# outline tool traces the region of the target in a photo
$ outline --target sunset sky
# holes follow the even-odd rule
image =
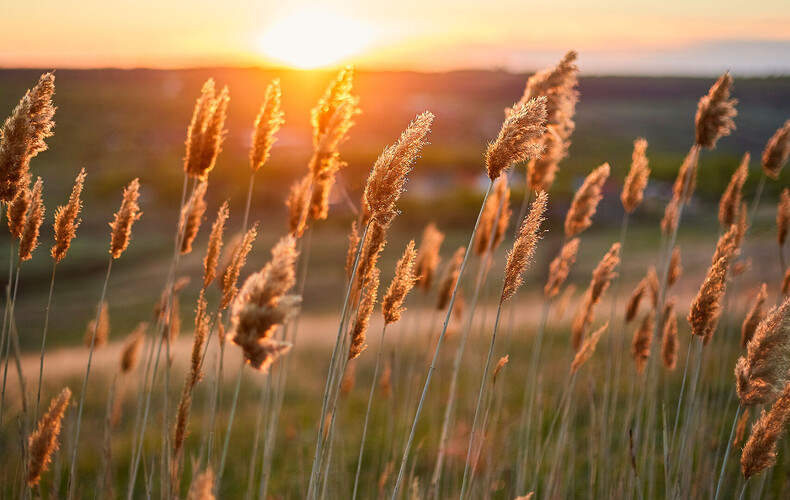
[[[179,67],[217,65],[277,65],[300,68],[329,67],[350,62],[361,68],[443,71],[448,69],[495,68],[523,71],[547,65],[570,48],[580,51],[580,67],[588,73],[685,74],[717,74],[728,68],[736,74],[790,74],[790,2],[783,0],[744,1],[740,0],[699,1],[577,0],[546,2],[499,0],[485,3],[478,0],[401,0],[397,2],[350,0],[328,2],[227,0],[223,1],[103,0],[38,1],[4,0],[0,4],[0,67]]]

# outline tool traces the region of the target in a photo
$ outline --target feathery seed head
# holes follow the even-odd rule
[[[272,344],[271,337],[276,327],[284,323],[296,312],[302,297],[285,295],[295,284],[295,265],[298,254],[295,247],[295,239],[289,235],[279,241],[272,250],[272,259],[259,271],[250,276],[245,282],[234,302],[231,314],[232,329],[231,334],[233,342],[242,348],[247,362],[257,369],[266,372],[271,361],[271,354],[279,355],[289,348],[279,344]],[[266,340],[269,344],[263,345]]]
[[[181,209],[181,215],[179,227],[182,235],[180,253],[183,255],[190,253],[192,249],[192,244],[198,233],[207,206],[204,198],[207,188],[207,181],[203,180],[197,184],[190,198]]]
[[[495,141],[488,145],[486,153],[486,167],[489,178],[495,180],[514,163],[523,161],[540,156],[543,149],[540,143],[540,139],[544,133],[547,115],[546,106],[546,96],[542,96],[532,99],[521,105],[516,106],[505,120]]]
[[[284,114],[281,110],[280,106],[281,98],[281,92],[279,80],[275,78],[267,87],[263,103],[255,120],[254,129],[252,136],[252,147],[250,153],[250,162],[251,170],[254,172],[260,169],[269,157],[271,148],[273,144],[276,140],[274,136],[279,130],[284,122],[283,118]]]
[[[435,115],[429,112],[424,112],[413,121],[402,134],[397,143],[386,148],[376,161],[369,175],[364,192],[365,203],[373,218],[381,220],[390,220],[397,212],[394,206],[403,192],[407,177],[421,149],[426,143],[425,139]]]
[[[742,189],[748,175],[748,169],[750,158],[748,151],[744,155],[740,165],[733,174],[730,181],[721,198],[719,208],[719,222],[723,228],[728,228],[735,223],[738,216],[738,212],[741,207]]]
[[[552,298],[559,294],[560,289],[569,275],[571,266],[575,263],[580,241],[579,238],[573,238],[565,243],[560,252],[551,263],[549,267],[549,276],[546,284],[544,288],[544,296],[548,299]]]
[[[378,268],[373,267],[368,277],[365,281],[362,298],[360,302],[356,317],[350,333],[351,338],[348,356],[349,360],[357,358],[363,352],[367,346],[365,343],[365,336],[374,307],[377,300],[378,289],[380,285]]]
[[[495,182],[493,195],[488,197],[484,206],[476,234],[474,250],[477,255],[483,255],[487,250],[492,252],[502,243],[512,212],[510,206],[510,190],[507,186],[507,178],[500,177]]]
[[[83,189],[84,182],[86,175],[84,167],[80,172],[77,177],[68,202],[65,206],[58,207],[55,213],[54,231],[55,233],[55,244],[51,250],[51,254],[56,263],[64,258],[70,246],[71,240],[75,237],[76,231],[82,221],[77,218],[82,207],[81,193]]]
[[[589,360],[595,351],[598,342],[601,336],[606,330],[608,327],[608,322],[585,338],[582,342],[580,347],[576,353],[570,369],[570,373],[573,374],[578,371],[584,363]]]
[[[720,137],[729,135],[735,127],[733,120],[737,113],[736,106],[738,100],[730,98],[730,91],[733,81],[728,71],[719,78],[711,88],[708,94],[700,99],[695,119],[696,129],[696,144],[708,149],[713,149]]]
[[[787,161],[790,154],[790,120],[788,120],[775,133],[769,140],[763,152],[762,159],[762,167],[765,175],[775,180],[777,179],[782,168]]]
[[[632,156],[632,165],[626,178],[621,196],[621,200],[626,212],[632,213],[643,200],[643,193],[648,181],[650,170],[648,166],[648,160],[646,156],[647,142],[644,138],[639,138],[634,143],[634,148]]]
[[[34,487],[40,480],[41,474],[47,470],[53,454],[59,447],[58,439],[61,429],[61,423],[71,397],[71,390],[66,386],[57,397],[53,399],[46,414],[40,420],[37,428],[28,438],[28,457],[26,480],[29,487]]]
[[[608,162],[594,169],[586,178],[583,184],[575,194],[565,220],[565,233],[568,238],[575,236],[591,226],[592,222],[592,218],[596,211],[598,204],[603,197],[602,192],[603,186],[610,174],[610,168]]]
[[[220,310],[227,308],[238,293],[237,283],[241,270],[246,263],[246,259],[257,236],[257,221],[245,234],[238,246],[233,249],[230,259],[226,268],[222,274],[222,297],[220,305]]]
[[[225,224],[229,216],[228,202],[226,201],[220,206],[215,220],[212,226],[206,253],[204,259],[204,269],[203,290],[209,286],[216,276],[217,267],[220,254],[223,243],[223,237]]]
[[[382,301],[382,311],[384,318],[386,324],[397,322],[400,318],[404,310],[402,305],[408,292],[412,289],[418,278],[415,273],[415,261],[417,253],[415,246],[414,240],[411,240],[396,266],[395,275]]]
[[[29,186],[31,180],[29,172],[25,174],[24,181],[22,181],[16,195],[7,208],[8,225],[12,238],[20,238],[24,229],[27,213],[31,202],[32,192]]]
[[[139,360],[139,356],[142,348],[145,336],[145,332],[148,324],[142,321],[128,337],[122,351],[120,365],[121,369],[121,373],[125,374],[131,372],[137,365]]]
[[[670,371],[676,369],[679,347],[677,317],[675,313],[676,297],[672,297],[665,305],[662,317],[663,330],[661,351],[662,361],[665,368]]]
[[[433,282],[436,269],[441,260],[440,253],[441,246],[444,240],[444,235],[432,221],[425,227],[422,235],[421,244],[416,256],[415,263],[415,273],[418,280],[416,285],[421,288],[427,293],[430,289]]]
[[[508,254],[507,259],[503,289],[500,299],[500,303],[512,297],[523,283],[523,274],[533,258],[537,242],[540,237],[540,226],[543,220],[548,198],[547,192],[541,191],[537,196],[521,226],[513,247]]]
[[[788,380],[788,369],[790,369],[790,299],[786,299],[781,306],[772,308],[758,326],[753,336],[747,344],[747,354],[739,359],[735,367],[736,379],[736,387],[741,405],[748,406],[769,403],[776,398],[785,386]]]
[[[453,292],[460,275],[460,269],[466,252],[466,248],[462,246],[457,249],[446,266],[442,277],[439,283],[438,288],[436,310],[442,310],[449,306]]]
[[[638,374],[642,374],[647,364],[650,354],[650,346],[652,342],[654,325],[654,311],[650,310],[645,316],[640,326],[635,332],[632,344],[632,355],[636,368]]]
[[[88,324],[84,337],[84,343],[86,347],[90,348],[93,343],[93,349],[98,349],[107,345],[110,328],[108,305],[105,300],[100,307],[98,317],[98,324],[94,318]]]
[[[688,203],[691,199],[696,187],[696,181],[699,157],[695,148],[693,146],[687,154],[680,168],[677,176],[673,185],[673,199],[677,200],[684,199],[684,203]],[[684,198],[683,194],[684,188],[686,192]]]
[[[32,253],[38,245],[39,241],[39,232],[44,216],[45,208],[42,201],[42,191],[43,183],[40,176],[34,185],[31,194],[31,200],[25,218],[25,222],[20,239],[19,250],[19,262],[27,261],[32,258]]]
[[[746,480],[774,465],[776,461],[776,448],[777,442],[784,432],[787,423],[790,418],[790,384],[785,384],[780,396],[768,413],[763,410],[760,419],[752,428],[751,434],[743,449],[741,457],[741,469]]]
[[[311,177],[309,174],[295,181],[290,188],[288,197],[286,201],[286,206],[288,209],[288,222],[290,234],[296,238],[298,238],[302,236],[306,227],[306,223],[308,208],[310,201]]]
[[[135,177],[126,188],[124,188],[122,204],[119,210],[114,216],[114,221],[109,225],[112,229],[110,252],[115,260],[119,258],[123,252],[128,246],[131,239],[131,228],[134,222],[140,218],[142,213],[138,204],[140,182]]]
[[[186,153],[184,164],[185,171],[190,177],[205,181],[209,173],[213,169],[223,141],[225,133],[224,127],[229,96],[227,86],[217,96],[213,79],[209,79],[204,85],[201,91],[201,95],[198,99],[193,114],[192,121],[188,130]]]
[[[777,214],[776,218],[777,228],[777,238],[779,246],[784,246],[790,227],[790,192],[788,188],[784,188],[780,195],[780,200],[777,207]]]
[[[36,86],[26,92],[0,130],[0,202],[9,203],[15,198],[19,190],[24,188],[30,160],[40,152],[46,150],[47,146],[44,140],[52,135],[54,124],[52,120],[56,108],[52,104],[51,99],[54,92],[54,73],[47,73],[42,75]]]
[[[758,291],[752,304],[746,316],[742,325],[741,340],[741,346],[745,348],[754,335],[755,332],[759,324],[761,323],[765,316],[764,305],[767,298],[767,284],[763,283]]]

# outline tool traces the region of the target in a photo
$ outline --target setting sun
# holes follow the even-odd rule
[[[276,22],[261,37],[259,41],[260,50],[267,56],[293,67],[303,69],[312,69],[337,64],[358,53],[370,43],[373,33],[371,28],[360,21],[332,12],[316,9],[296,11]]]

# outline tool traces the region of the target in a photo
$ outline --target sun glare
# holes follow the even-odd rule
[[[337,64],[358,53],[370,43],[373,33],[370,27],[357,20],[332,12],[315,9],[294,12],[273,24],[269,30],[262,35],[259,41],[260,50],[267,56],[293,67],[303,69],[313,69]]]

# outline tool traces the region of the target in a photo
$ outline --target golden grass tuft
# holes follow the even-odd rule
[[[676,316],[675,309],[677,298],[673,297],[666,302],[662,316],[662,323],[663,327],[661,352],[662,360],[665,369],[671,371],[676,368],[679,348],[677,314]]]
[[[460,268],[466,251],[466,247],[459,247],[455,252],[446,266],[438,287],[436,307],[437,310],[442,310],[448,307],[454,289],[460,275]]]
[[[735,107],[738,101],[730,98],[730,90],[732,86],[733,80],[728,71],[719,78],[709,91],[707,95],[702,97],[699,102],[695,119],[696,131],[696,144],[707,149],[713,149],[720,137],[729,135],[735,127],[733,120],[737,113]]]
[[[14,198],[9,204],[7,208],[7,215],[9,228],[12,238],[20,238],[24,229],[27,212],[31,202],[32,192],[30,188],[30,174],[26,173]]]
[[[81,194],[86,176],[86,172],[84,168],[80,172],[77,177],[68,202],[65,206],[59,206],[55,213],[54,231],[55,235],[55,244],[51,250],[51,254],[56,263],[61,261],[65,256],[70,246],[71,240],[76,236],[76,230],[79,226],[81,222],[78,216],[82,206]]]
[[[565,233],[567,238],[574,237],[592,225],[592,216],[596,213],[598,204],[603,197],[602,192],[603,186],[610,174],[610,168],[608,163],[605,163],[594,169],[586,178],[583,184],[575,194],[565,220]]]
[[[272,250],[272,259],[259,271],[248,277],[234,301],[231,316],[232,329],[230,333],[233,342],[242,348],[247,362],[253,367],[266,373],[274,357],[291,347],[279,344],[274,345],[271,338],[277,326],[286,322],[296,311],[301,301],[301,297],[285,295],[296,283],[295,266],[298,255],[295,246],[295,239],[289,235],[279,241]]]
[[[52,104],[51,99],[54,92],[54,73],[42,74],[36,86],[26,92],[0,130],[0,202],[9,203],[15,198],[19,190],[24,189],[31,159],[39,153],[47,149],[45,139],[52,136],[53,118],[56,109]]]
[[[257,222],[244,235],[240,243],[232,252],[230,259],[226,268],[222,275],[222,297],[220,305],[220,310],[227,308],[236,296],[238,292],[237,284],[240,273],[246,262],[247,257],[257,236]]]
[[[208,470],[198,473],[191,485],[188,493],[187,500],[215,500],[215,497],[213,493],[214,487],[214,475],[213,471],[209,466]]]
[[[580,240],[579,238],[574,238],[569,240],[564,244],[559,253],[551,262],[549,268],[549,275],[544,290],[544,297],[549,300],[559,294],[560,290],[568,276],[570,272],[571,266],[575,263],[578,252]]]
[[[507,178],[498,178],[494,184],[494,190],[492,195],[486,200],[475,237],[474,252],[478,255],[482,255],[490,248],[491,253],[497,249],[504,239],[505,234],[512,212],[510,205],[510,190],[507,186]],[[493,233],[493,240],[489,241]]]
[[[436,270],[441,260],[440,252],[441,246],[444,240],[444,234],[438,229],[434,223],[430,223],[424,228],[419,249],[416,256],[415,263],[415,273],[417,277],[417,287],[421,288],[425,293],[429,292],[433,283]]]
[[[523,283],[523,274],[533,258],[540,235],[540,225],[545,220],[544,216],[548,200],[547,192],[541,191],[533,202],[529,213],[522,223],[512,249],[508,252],[503,289],[500,299],[500,304],[512,297]]]
[[[577,352],[571,365],[570,372],[572,374],[576,373],[581,367],[585,363],[591,358],[595,351],[598,342],[603,333],[608,329],[608,322],[584,338]]]
[[[38,427],[28,438],[28,459],[26,477],[26,481],[29,487],[34,487],[39,483],[42,473],[46,471],[54,453],[59,447],[58,439],[61,429],[61,423],[71,397],[71,390],[66,386],[57,397],[53,399],[46,414],[39,420]]]
[[[415,272],[415,261],[417,253],[415,249],[415,245],[414,240],[411,240],[396,266],[395,275],[389,287],[382,300],[382,313],[386,324],[394,323],[399,321],[404,310],[402,305],[407,295],[415,284],[418,278]]]
[[[229,216],[228,202],[226,200],[220,207],[212,227],[206,252],[204,259],[203,289],[206,289],[216,277],[218,263],[223,243],[223,236],[226,222]]]
[[[744,447],[741,457],[741,469],[746,480],[774,465],[776,461],[776,445],[778,440],[784,432],[787,423],[790,418],[790,384],[785,384],[781,394],[769,412],[762,411],[760,418],[752,428],[751,434]]]
[[[632,355],[637,373],[641,375],[643,373],[650,355],[650,348],[653,337],[655,314],[651,309],[644,317],[640,326],[635,331],[632,343]]]
[[[745,153],[739,166],[733,174],[727,187],[720,200],[719,209],[719,219],[720,225],[724,228],[728,228],[735,223],[738,217],[741,206],[742,190],[748,175],[748,170],[750,158],[749,152]]]
[[[203,219],[207,206],[204,198],[207,188],[207,181],[203,180],[196,185],[189,199],[182,208],[179,225],[181,237],[180,254],[184,255],[192,252],[192,244],[197,235]]]
[[[122,374],[130,373],[138,365],[141,352],[145,338],[145,332],[148,326],[146,322],[141,322],[128,336],[121,353],[120,368]]]
[[[407,177],[421,149],[426,143],[426,137],[435,116],[429,112],[423,112],[413,121],[402,134],[396,144],[386,148],[376,161],[368,177],[364,192],[364,198],[366,206],[373,218],[385,223],[393,218],[396,213],[395,204],[403,193]]]
[[[227,86],[217,95],[213,79],[209,79],[204,84],[201,90],[201,95],[196,102],[191,123],[188,129],[186,156],[184,162],[184,169],[188,176],[200,180],[205,180],[210,172],[214,168],[225,134],[224,126],[229,96]]]
[[[309,174],[300,179],[296,180],[289,189],[289,194],[285,204],[288,209],[288,221],[289,231],[292,236],[299,239],[303,234],[306,227],[307,212],[310,199],[311,178]]]
[[[518,105],[522,105],[535,97],[546,96],[547,117],[546,130],[541,139],[544,150],[540,157],[533,158],[527,165],[527,177],[529,188],[533,191],[544,191],[548,192],[555,178],[559,162],[565,158],[570,144],[570,138],[575,128],[574,117],[576,104],[578,100],[578,68],[575,63],[577,56],[576,51],[569,51],[555,67],[539,71],[528,79],[524,94]]]
[[[380,284],[378,267],[372,266],[362,290],[362,296],[350,334],[350,343],[348,357],[349,360],[357,358],[367,347],[365,343],[366,337],[366,333],[373,310],[377,300],[378,289]]]
[[[487,174],[492,181],[496,179],[514,163],[521,162],[539,156],[543,150],[540,140],[545,131],[545,126],[547,115],[545,96],[541,96],[515,106],[505,120],[496,139],[488,145],[485,156]]]
[[[643,193],[646,187],[650,173],[646,151],[648,145],[646,139],[640,138],[634,142],[631,167],[624,182],[624,186],[621,195],[621,201],[626,212],[631,213],[642,203],[643,197]]]
[[[43,222],[45,208],[42,199],[42,192],[43,182],[39,176],[31,192],[30,204],[26,213],[24,226],[20,237],[19,252],[19,263],[32,259],[33,252],[39,243],[39,233],[40,227]]]
[[[687,154],[682,163],[673,185],[673,198],[677,204],[682,197],[684,199],[684,203],[688,203],[691,199],[695,190],[698,166],[699,156],[693,147]],[[683,192],[685,186],[686,192],[685,197],[683,197]]]
[[[757,293],[742,324],[741,339],[741,347],[745,348],[753,337],[758,326],[765,317],[764,305],[767,298],[767,284],[763,283]]]
[[[762,155],[762,166],[764,174],[774,180],[778,179],[781,170],[790,155],[790,120],[787,120],[775,133],[768,141]]]
[[[777,206],[777,214],[776,218],[777,230],[777,240],[780,247],[783,247],[788,235],[788,231],[790,228],[790,191],[788,188],[784,188],[780,195],[780,200]]]
[[[135,178],[124,188],[122,204],[119,210],[114,216],[114,221],[109,225],[112,229],[110,251],[113,259],[118,259],[129,244],[131,239],[131,230],[133,223],[141,217],[142,213],[138,204],[140,182]]]
[[[279,79],[274,79],[267,87],[265,93],[263,102],[255,119],[254,128],[252,135],[252,147],[250,151],[250,167],[253,172],[259,170],[268,159],[273,143],[277,140],[273,137],[279,130],[284,122],[283,118],[284,114],[281,110],[281,92]]]
[[[109,313],[109,309],[106,301],[101,304],[98,317],[98,325],[95,319],[89,320],[83,340],[86,347],[90,348],[92,343],[95,350],[105,346],[108,341],[110,328]]]
[[[581,301],[571,326],[571,340],[574,351],[578,351],[590,325],[594,320],[594,308],[602,299],[612,280],[616,275],[615,270],[620,262],[620,243],[614,243],[608,252],[599,262],[593,272],[590,284]]]
[[[728,272],[731,262],[737,254],[738,250],[735,241],[737,226],[732,226],[728,232],[721,236],[713,257],[713,261],[707,272],[706,277],[691,305],[688,320],[692,327],[692,334],[701,338],[704,344],[709,343],[717,327],[722,311],[722,306],[721,302],[726,290]]]
[[[737,392],[742,406],[750,406],[769,403],[775,399],[787,383],[790,366],[790,299],[785,299],[782,305],[771,309],[758,326],[753,336],[747,345],[747,354],[738,359],[735,369]]]

